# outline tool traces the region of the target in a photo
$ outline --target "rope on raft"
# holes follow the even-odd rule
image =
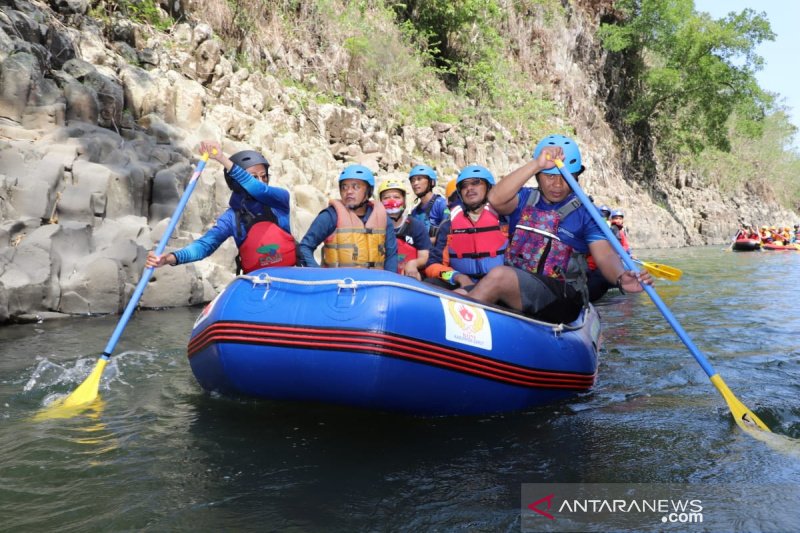
[[[300,280],[288,278],[273,277],[266,273],[255,275],[240,274],[236,278],[250,281],[254,286],[265,285],[268,291],[272,283],[283,283],[295,285],[314,286],[336,285],[339,289],[350,289],[354,291],[360,287],[374,286],[399,288],[461,303],[467,303],[474,307],[515,318],[529,323],[551,328],[556,335],[566,331],[580,330],[584,325],[585,319],[583,313],[579,322],[573,325],[560,323],[555,324],[534,319],[521,314],[500,307],[488,305],[483,303],[422,287],[414,286],[408,284],[390,281],[356,281],[352,278],[321,280]]]

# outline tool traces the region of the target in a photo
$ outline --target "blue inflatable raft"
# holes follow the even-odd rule
[[[320,402],[425,415],[466,415],[521,410],[563,399],[592,388],[597,374],[600,324],[596,311],[589,307],[575,323],[556,325],[535,321],[498,307],[483,305],[424,283],[382,270],[299,268],[267,268],[236,279],[197,317],[187,351],[193,373],[204,389],[228,395],[256,397],[277,400]]]

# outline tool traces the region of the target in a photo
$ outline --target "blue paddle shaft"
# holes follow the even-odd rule
[[[109,359],[120,337],[135,309],[155,269],[154,267],[146,267],[138,284],[104,350],[102,358]],[[174,212],[166,229],[155,250],[155,255],[161,255],[164,251],[171,236],[174,231],[187,203],[197,184],[198,179],[206,164],[208,156],[204,154],[190,180]]]
[[[639,271],[629,254],[624,250],[621,244],[613,234],[605,221],[588,197],[583,191],[574,177],[559,160],[558,168],[565,180],[570,186],[594,220],[603,232],[606,238],[619,256],[627,269],[638,273]],[[642,285],[653,302],[676,333],[689,350],[706,373],[710,377],[716,373],[711,364],[695,345],[688,335],[652,286],[648,285]]]

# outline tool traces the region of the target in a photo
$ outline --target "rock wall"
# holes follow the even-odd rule
[[[31,320],[66,315],[121,312],[140,278],[146,253],[161,237],[198,159],[194,150],[201,138],[221,139],[227,154],[247,147],[261,150],[270,161],[273,184],[291,190],[293,234],[299,239],[328,198],[337,196],[335,180],[343,165],[356,161],[373,169],[380,178],[405,176],[412,165],[425,162],[439,169],[441,187],[465,165],[480,162],[500,177],[529,157],[533,146],[513,143],[511,134],[500,126],[471,126],[438,123],[423,127],[384,123],[362,108],[311,102],[306,95],[268,74],[232,66],[206,24],[178,24],[167,36],[120,19],[104,27],[87,15],[88,1],[51,0],[50,4],[19,0],[0,4],[0,322]],[[604,57],[593,35],[601,16],[593,10],[570,11],[567,25],[551,27],[538,20],[510,20],[521,43],[539,42],[543,51],[529,65],[551,73],[547,82],[564,110],[564,126],[574,128],[589,169],[582,185],[598,201],[623,208],[636,247],[664,247],[723,242],[740,221],[775,217],[777,207],[764,205],[755,198],[722,198],[717,192],[694,187],[695,178],[669,168],[657,186],[646,187],[621,171],[625,150],[606,121],[605,97],[609,91]],[[156,271],[140,303],[144,307],[192,305],[208,301],[233,278],[235,246],[229,241],[208,260]],[[226,206],[229,194],[218,164],[210,162],[168,246],[178,248],[204,233]]]

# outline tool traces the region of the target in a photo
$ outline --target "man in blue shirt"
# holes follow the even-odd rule
[[[627,270],[601,230],[561,176],[554,163],[555,158],[562,160],[569,171],[577,177],[584,169],[577,144],[571,139],[561,135],[551,135],[538,144],[530,161],[501,180],[489,193],[489,202],[499,214],[509,216],[512,241],[506,254],[506,266],[494,267],[469,293],[470,297],[486,303],[500,303],[540,320],[555,323],[568,323],[576,319],[584,305],[589,305],[584,293],[568,282],[568,266],[573,253],[582,254],[590,252],[604,277],[623,292],[642,292],[642,283],[651,284],[652,280],[647,272],[637,273]],[[535,175],[538,189],[524,187],[527,181]]]
[[[290,196],[287,190],[269,185],[268,162],[260,153],[250,150],[240,151],[228,158],[222,151],[220,144],[214,141],[203,141],[200,146],[200,153],[209,153],[210,157],[223,165],[226,181],[233,191],[229,201],[229,206],[205,234],[182,249],[158,256],[149,251],[146,263],[146,267],[160,267],[166,264],[173,266],[200,260],[210,256],[228,237],[233,237],[237,246],[241,251],[255,222],[263,222],[273,225],[270,240],[282,243],[267,260],[267,266],[292,265],[296,264],[296,253],[291,235],[289,219],[290,209]],[[245,262],[249,262],[250,257],[245,257]]]
[[[437,182],[437,175],[434,169],[426,165],[416,165],[409,173],[409,180],[413,191],[417,198],[417,204],[412,210],[409,216],[424,223],[427,230],[434,243],[440,224],[450,216],[446,198],[433,192]]]
[[[313,255],[317,247],[324,242],[322,257],[322,266],[333,267],[382,268],[389,271],[398,272],[397,242],[392,219],[388,217],[385,209],[381,202],[371,202],[375,181],[374,176],[368,168],[361,165],[350,165],[343,170],[338,179],[341,200],[330,200],[331,205],[319,213],[300,243],[299,250],[301,266],[320,267]]]

